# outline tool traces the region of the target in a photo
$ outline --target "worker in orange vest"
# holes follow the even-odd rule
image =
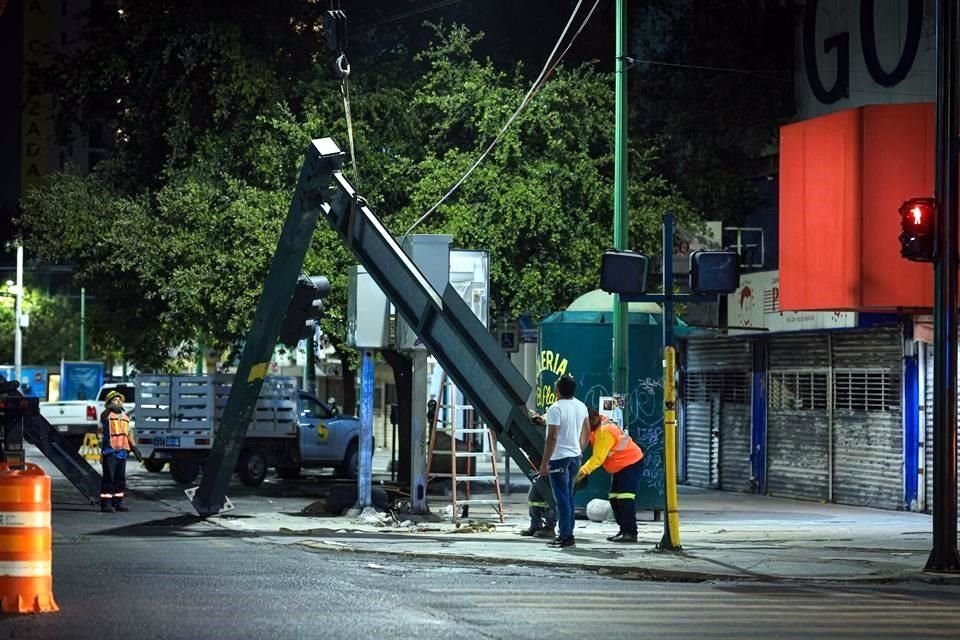
[[[128,454],[135,450],[130,419],[124,411],[124,396],[116,390],[110,390],[105,397],[105,409],[100,415],[101,437],[101,460],[103,473],[100,496],[101,511],[110,513],[129,511],[123,502],[126,488],[125,470]]]
[[[637,531],[635,497],[639,487],[641,463],[644,455],[642,449],[618,426],[600,415],[597,409],[588,407],[588,417],[590,428],[589,442],[592,446],[592,455],[581,467],[576,477],[577,483],[601,466],[613,476],[609,499],[619,530],[617,534],[607,538],[608,541],[619,543],[637,542]]]

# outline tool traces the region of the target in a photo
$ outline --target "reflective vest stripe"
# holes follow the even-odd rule
[[[45,577],[51,575],[51,561],[0,561],[0,576],[25,577]]]
[[[637,462],[643,458],[643,452],[633,441],[629,434],[623,431],[617,426],[608,422],[599,428],[616,439],[615,444],[610,450],[604,460],[603,467],[608,473],[616,473],[633,463]]]
[[[127,436],[129,429],[129,420],[124,413],[119,415],[110,415],[109,421],[110,447],[115,450],[125,450],[129,449],[129,444]]]
[[[630,439],[629,435],[625,433],[620,433],[619,441],[616,447],[612,448],[607,457],[615,453],[624,450],[628,446]]]
[[[18,511],[12,512],[0,512],[0,526],[7,527],[40,528],[50,526],[51,520],[49,511],[25,512]]]

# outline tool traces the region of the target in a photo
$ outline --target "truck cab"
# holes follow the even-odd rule
[[[306,392],[301,391],[298,395],[298,424],[300,457],[302,466],[334,466],[339,476],[355,478],[358,464],[360,425],[359,421],[355,416],[342,414],[335,408]]]

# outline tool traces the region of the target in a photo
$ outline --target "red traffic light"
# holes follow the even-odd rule
[[[900,208],[900,212],[902,219],[902,224],[905,231],[908,229],[921,229],[928,228],[932,231],[934,220],[936,207],[935,200],[931,198],[915,198],[904,202]]]
[[[902,232],[900,236],[901,248],[901,255],[909,260],[923,262],[932,262],[934,258],[936,202],[934,198],[913,198],[902,203],[899,209]]]

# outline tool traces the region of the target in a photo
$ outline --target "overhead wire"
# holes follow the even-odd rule
[[[431,207],[412,224],[403,234],[401,240],[425,220],[456,191],[480,165],[502,138],[504,134],[544,85],[547,79],[570,49],[589,21],[600,1],[596,0],[577,30],[559,56],[554,60],[556,54],[581,8],[584,0],[578,0],[560,36],[555,44],[539,74],[522,100],[519,106],[500,129],[495,137],[477,159],[453,186]]]
[[[736,73],[751,75],[772,80],[779,80],[783,74],[779,72],[768,70],[738,68],[732,67],[723,67],[678,63],[641,59],[636,59],[625,55],[624,60],[632,65],[643,64],[654,66],[661,66],[684,69]]]

